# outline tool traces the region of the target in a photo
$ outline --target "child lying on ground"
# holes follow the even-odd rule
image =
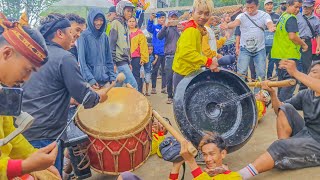
[[[240,180],[242,179],[239,173],[230,171],[227,166],[223,164],[223,160],[227,154],[226,148],[226,144],[222,137],[215,133],[207,133],[203,138],[199,144],[199,150],[201,150],[203,154],[204,162],[205,160],[206,167],[203,172],[196,162],[196,161],[192,154],[190,154],[188,150],[188,145],[192,143],[186,141],[181,144],[181,150],[180,154],[184,159],[185,163],[189,165],[190,169],[191,169],[194,180]],[[172,180],[177,180],[179,175],[180,168],[183,163],[184,162],[173,163],[173,167],[171,171],[169,179]]]
[[[263,90],[262,90],[258,93],[257,93],[255,97],[256,97],[256,104],[258,112],[258,121],[260,122],[262,118],[263,118],[266,113],[267,108],[271,102],[271,98],[269,93],[267,91]]]

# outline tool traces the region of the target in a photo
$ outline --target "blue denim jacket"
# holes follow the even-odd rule
[[[151,73],[152,69],[152,62],[155,60],[154,55],[150,54],[152,55],[149,55],[149,62],[145,64],[144,65],[145,73]]]

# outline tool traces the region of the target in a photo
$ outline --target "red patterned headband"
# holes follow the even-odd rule
[[[44,49],[36,42],[29,36],[29,34],[24,31],[21,25],[17,22],[12,23],[9,21],[0,12],[0,27],[1,25],[3,29],[4,27],[4,31],[1,35],[5,38],[7,42],[11,45],[21,54],[26,58],[34,65],[38,67],[42,66],[45,63],[47,55]]]

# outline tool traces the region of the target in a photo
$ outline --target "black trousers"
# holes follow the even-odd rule
[[[156,63],[153,67],[151,78],[152,80],[152,88],[156,88],[157,79],[158,71],[161,64],[161,70],[162,74],[161,72],[162,80],[162,89],[166,87],[166,74],[164,68],[165,70],[165,56],[163,55],[158,55],[158,59]]]
[[[132,67],[132,71],[134,78],[135,78],[138,85],[138,90],[141,94],[142,92],[143,82],[141,77],[140,79],[140,71],[141,67],[140,62],[141,58],[139,57],[135,57],[134,59],[133,57],[131,63]]]
[[[165,71],[166,75],[167,87],[168,98],[173,98],[173,72],[172,67],[174,56],[175,55],[166,55],[165,58]]]
[[[305,42],[308,46],[308,50],[306,52],[302,52],[302,49],[301,52],[301,59],[300,59],[302,66],[302,71],[304,74],[308,74],[308,72],[311,66],[312,62],[313,55],[312,54],[312,46],[311,39],[304,39]],[[299,91],[300,90],[307,89],[307,88],[304,84],[300,83]]]

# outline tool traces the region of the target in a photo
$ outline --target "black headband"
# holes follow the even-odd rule
[[[64,18],[59,18],[61,19],[58,19],[54,21],[47,23],[43,24],[40,28],[41,29],[39,29],[44,38],[46,39],[48,35],[49,35],[55,32],[59,29],[63,29],[66,28],[71,27],[70,21],[68,19]]]

